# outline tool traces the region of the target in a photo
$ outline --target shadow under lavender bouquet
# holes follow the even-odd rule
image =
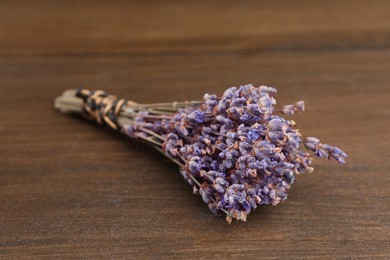
[[[293,120],[287,120],[281,116],[303,112],[305,108],[303,100],[291,105],[287,105],[278,110],[274,108],[276,102],[273,95],[277,92],[275,88],[263,86],[255,87],[249,84],[238,88],[234,87],[227,89],[221,97],[205,94],[202,101],[147,104],[140,104],[113,96],[101,91],[91,91],[84,89],[66,91],[55,100],[55,108],[65,113],[81,113],[88,118],[134,138],[146,141],[177,164],[183,177],[193,188],[194,194],[199,194],[212,212],[223,211],[229,224],[234,219],[245,221],[248,214],[260,205],[267,204],[276,205],[287,198],[287,191],[294,182],[295,174],[314,171],[311,165],[314,156],[328,159],[333,158],[341,163],[345,163],[346,154],[337,147],[321,143],[319,139],[312,137],[302,138]],[[300,150],[301,142],[313,155]]]

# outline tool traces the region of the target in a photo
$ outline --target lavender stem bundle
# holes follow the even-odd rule
[[[221,97],[205,94],[202,101],[147,104],[140,104],[113,96],[101,91],[90,91],[85,89],[69,90],[55,100],[55,107],[65,113],[80,113],[102,125],[106,125],[135,139],[143,140],[168,157],[179,166],[181,175],[193,188],[194,194],[199,194],[213,213],[224,212],[229,223],[234,219],[245,221],[248,214],[259,206],[265,204],[276,205],[287,198],[287,193],[294,181],[296,174],[314,171],[311,166],[313,157],[332,158],[341,163],[345,163],[346,154],[337,147],[324,144],[315,137],[302,138],[294,121],[285,119],[280,115],[292,115],[303,112],[305,108],[304,101],[299,101],[294,104],[285,106],[278,110],[274,107],[276,102],[273,96],[277,93],[275,88],[263,86],[255,87],[249,84],[238,88],[234,87],[227,89]],[[301,142],[312,154],[300,150]]]

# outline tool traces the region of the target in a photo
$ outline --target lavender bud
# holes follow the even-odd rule
[[[294,104],[295,110],[295,111],[300,112],[304,112],[305,110],[305,105],[304,101],[299,101]]]
[[[199,110],[196,110],[190,113],[187,117],[189,119],[195,122],[196,123],[203,123],[204,121],[204,117],[205,113],[202,111],[198,109]]]
[[[295,111],[294,110],[295,106],[293,105],[287,105],[283,107],[282,112],[283,114],[288,115],[293,115]]]
[[[260,86],[258,90],[259,92],[259,93],[263,94],[268,93],[277,93],[277,90],[276,89],[272,87],[265,86],[261,85],[263,86]]]
[[[279,118],[275,118],[270,121],[269,120],[268,127],[269,129],[274,132],[281,131],[283,131],[284,127],[285,126],[283,121]]]

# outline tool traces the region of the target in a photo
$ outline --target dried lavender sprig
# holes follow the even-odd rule
[[[250,84],[236,88],[228,88],[220,99],[215,95],[205,94],[203,103],[198,101],[171,104],[139,105],[134,102],[119,100],[102,92],[93,92],[86,90],[80,90],[75,94],[83,99],[82,106],[84,114],[102,124],[106,124],[115,129],[120,130],[132,137],[142,139],[148,142],[179,165],[181,174],[208,205],[210,210],[215,213],[220,210],[226,213],[228,223],[234,218],[245,221],[247,214],[262,204],[277,204],[287,198],[287,191],[294,182],[295,174],[311,171],[312,156],[300,150],[301,136],[292,120],[286,120],[275,113],[290,114],[304,112],[304,101],[299,101],[292,105],[288,105],[279,111],[274,108],[276,102],[273,96],[276,92],[275,88],[263,86],[256,88]],[[342,164],[347,155],[338,148],[320,143],[318,139],[305,138],[304,145],[318,157],[328,158],[333,157]],[[57,105],[60,109],[67,106]]]
[[[333,158],[339,162],[343,164],[345,163],[345,159],[348,157],[347,154],[337,147],[328,145],[326,144],[322,144],[318,138],[312,137],[309,137],[305,138],[304,143],[305,147],[313,152],[314,152],[315,156],[328,159]]]

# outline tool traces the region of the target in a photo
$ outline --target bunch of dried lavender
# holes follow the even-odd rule
[[[284,118],[277,114],[291,115],[305,111],[304,101],[299,101],[292,105],[286,105],[280,110],[275,110],[274,106],[276,102],[273,96],[277,91],[273,87],[246,85],[238,88],[234,87],[227,89],[221,97],[206,94],[203,101],[182,102],[151,104],[141,104],[117,98],[102,91],[91,91],[84,89],[66,92],[56,99],[55,107],[63,112],[80,112],[89,118],[126,134],[133,138],[146,141],[179,165],[181,174],[193,188],[193,193],[199,193],[212,212],[224,211],[229,224],[233,218],[245,221],[248,214],[260,205],[267,204],[275,205],[287,198],[287,192],[294,181],[296,174],[313,171],[311,165],[313,156],[299,149],[302,142],[301,135],[295,127],[295,122]],[[346,154],[336,147],[321,143],[318,138],[308,137],[303,140],[304,146],[316,156],[328,159],[333,158],[341,163],[345,163]]]

